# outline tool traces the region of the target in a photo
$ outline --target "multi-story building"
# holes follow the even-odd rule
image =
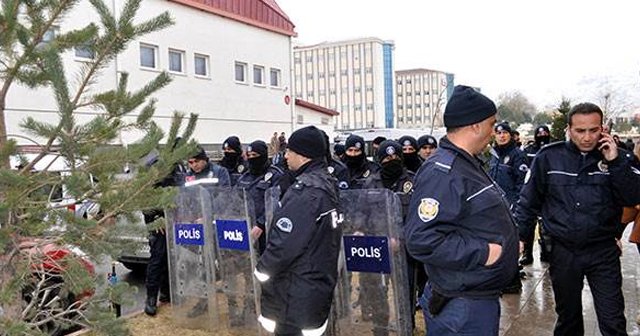
[[[437,70],[421,69],[412,69],[410,70],[400,70],[396,71],[396,100],[395,121],[398,128],[418,128],[422,129],[429,128],[437,128],[443,126],[443,117],[444,107],[453,91],[454,75]]]
[[[367,128],[393,127],[394,90],[393,85],[393,59],[394,43],[376,38],[364,38],[353,40],[321,43],[316,45],[294,47],[294,80],[295,86],[293,92],[297,98],[340,112],[335,118],[335,130],[349,130]]]
[[[290,95],[292,37],[295,33],[293,24],[273,0],[217,1],[185,0],[144,0],[141,4],[136,21],[140,23],[168,10],[176,24],[161,31],[147,35],[132,44],[102,71],[101,75],[91,88],[93,93],[114,89],[121,73],[129,73],[128,86],[130,90],[138,90],[165,69],[173,76],[173,82],[153,96],[157,99],[155,121],[167,130],[174,110],[200,114],[194,135],[195,140],[214,150],[229,135],[238,135],[244,143],[259,139],[268,140],[275,131],[291,133],[295,126],[294,105]],[[55,99],[49,88],[35,90],[15,85],[10,91],[7,102],[8,133],[20,136],[23,131],[17,126],[28,115],[42,121],[55,122],[58,117]],[[64,18],[49,36],[85,26],[90,21],[98,22],[99,18],[89,1],[80,1],[72,14]],[[93,55],[85,50],[73,50],[62,55],[66,71],[71,80],[85,62],[92,62]],[[84,122],[102,112],[89,108],[82,108],[77,111],[77,120]],[[125,0],[107,1],[114,13],[119,13]],[[136,134],[122,134],[122,142],[128,143],[136,139]],[[24,139],[16,137],[20,143],[28,143]]]

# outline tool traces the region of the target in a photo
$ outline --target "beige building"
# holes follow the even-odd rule
[[[341,113],[334,118],[336,130],[351,130],[355,129],[393,127],[394,90],[393,85],[393,55],[394,45],[392,41],[386,41],[376,38],[365,38],[353,40],[321,43],[316,45],[294,47],[294,79],[293,95],[297,98]]]
[[[395,90],[396,94],[395,125],[399,128],[428,128],[432,127],[437,128],[443,126],[443,112],[448,98],[453,89],[453,75],[438,70],[420,69],[412,69],[408,70],[400,70],[395,73],[396,80]]]

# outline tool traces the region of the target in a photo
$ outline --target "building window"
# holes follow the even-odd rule
[[[313,98],[314,96],[314,92],[312,91],[308,91],[307,93],[307,97],[309,98]]]
[[[264,85],[264,67],[262,66],[254,65],[253,68],[253,83],[257,85]]]
[[[361,69],[360,68],[356,68],[353,70],[354,74],[359,74],[361,73]]]
[[[280,70],[275,68],[271,68],[270,71],[270,85],[273,87],[280,87],[280,82],[281,72]]]
[[[169,71],[179,73],[184,73],[184,52],[182,51],[170,49],[169,52]]]
[[[237,82],[246,83],[247,71],[247,64],[242,62],[235,62],[235,79]]]
[[[329,118],[327,117],[322,117],[321,120],[321,124],[324,125],[328,125],[329,123]]]
[[[341,75],[345,75],[344,76],[348,75],[348,70],[341,70]]]
[[[299,114],[297,116],[297,123],[299,124],[303,124],[304,122],[304,120],[303,115]]]
[[[95,52],[92,47],[91,43],[86,43],[81,45],[74,48],[75,57],[83,59],[86,59],[91,60],[95,58]]]
[[[47,45],[54,40],[57,34],[57,32],[59,28],[54,26],[53,26],[43,34],[41,42],[37,44],[36,49],[38,49],[43,47]]]
[[[194,72],[196,76],[208,77],[209,75],[209,57],[205,55],[199,54],[194,54]]]
[[[371,67],[367,67],[365,70],[365,71],[367,74],[371,74],[373,71],[373,70]]]
[[[157,61],[158,47],[154,45],[146,44],[140,44],[140,66],[145,68],[158,69]]]

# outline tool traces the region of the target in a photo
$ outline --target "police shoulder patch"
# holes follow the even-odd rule
[[[366,170],[363,174],[363,177],[366,178],[370,175],[370,170]]]
[[[528,166],[526,164],[522,164],[519,166],[519,170],[523,172],[529,171],[528,170]]]
[[[284,232],[289,233],[291,232],[293,228],[293,224],[291,220],[289,218],[285,217],[281,218],[276,222],[276,227],[280,230]]]
[[[510,161],[510,157],[508,156],[507,156],[503,159],[503,163],[506,164]]]
[[[244,165],[238,165],[237,170],[238,173],[242,173],[245,169]]]
[[[403,185],[403,191],[404,193],[408,193],[412,190],[413,186],[412,182],[410,181],[406,181]]]
[[[341,181],[338,183],[338,187],[341,189],[348,189],[348,183],[345,181]]]
[[[331,166],[330,165],[327,169],[329,174],[333,174],[335,170],[335,168]]]
[[[438,215],[439,209],[439,203],[436,199],[430,198],[423,198],[418,208],[418,215],[420,219],[424,222],[428,222],[434,219]]]
[[[264,177],[264,181],[269,181],[273,175],[273,173],[269,172],[267,172]]]

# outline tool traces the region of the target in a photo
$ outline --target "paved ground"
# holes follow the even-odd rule
[[[555,322],[554,299],[546,264],[541,264],[537,259],[533,265],[525,268],[526,273],[530,276],[523,283],[523,292],[519,295],[506,295],[501,300],[502,313],[501,322],[501,335],[507,336],[552,335]],[[640,257],[634,244],[628,243],[625,237],[624,242],[622,261],[623,267],[623,291],[625,298],[625,302],[627,322],[627,331],[629,335],[640,335],[640,328],[636,321],[636,317],[639,313],[640,263]],[[585,335],[601,335],[598,329],[596,317],[588,284],[585,279],[583,294],[583,313],[585,324]],[[538,251],[534,251],[535,258],[539,255]]]
[[[552,335],[555,321],[554,300],[546,264],[542,264],[536,259],[534,264],[525,268],[529,278],[523,281],[523,292],[519,295],[505,295],[501,300],[502,307],[501,330],[501,336],[525,336]],[[622,257],[623,269],[623,289],[626,303],[627,329],[629,335],[640,335],[640,327],[636,322],[636,317],[640,311],[639,289],[640,285],[640,256],[635,246],[627,242],[625,237],[624,252]],[[144,275],[130,272],[120,265],[117,270],[121,281],[126,281],[131,285],[139,289],[134,298],[135,304],[123,308],[123,314],[129,314],[133,312],[142,310],[144,298]],[[586,335],[601,335],[598,329],[588,284],[586,282],[583,294],[584,315]],[[533,252],[537,259],[539,254],[537,250]],[[110,267],[101,267],[107,272]]]

